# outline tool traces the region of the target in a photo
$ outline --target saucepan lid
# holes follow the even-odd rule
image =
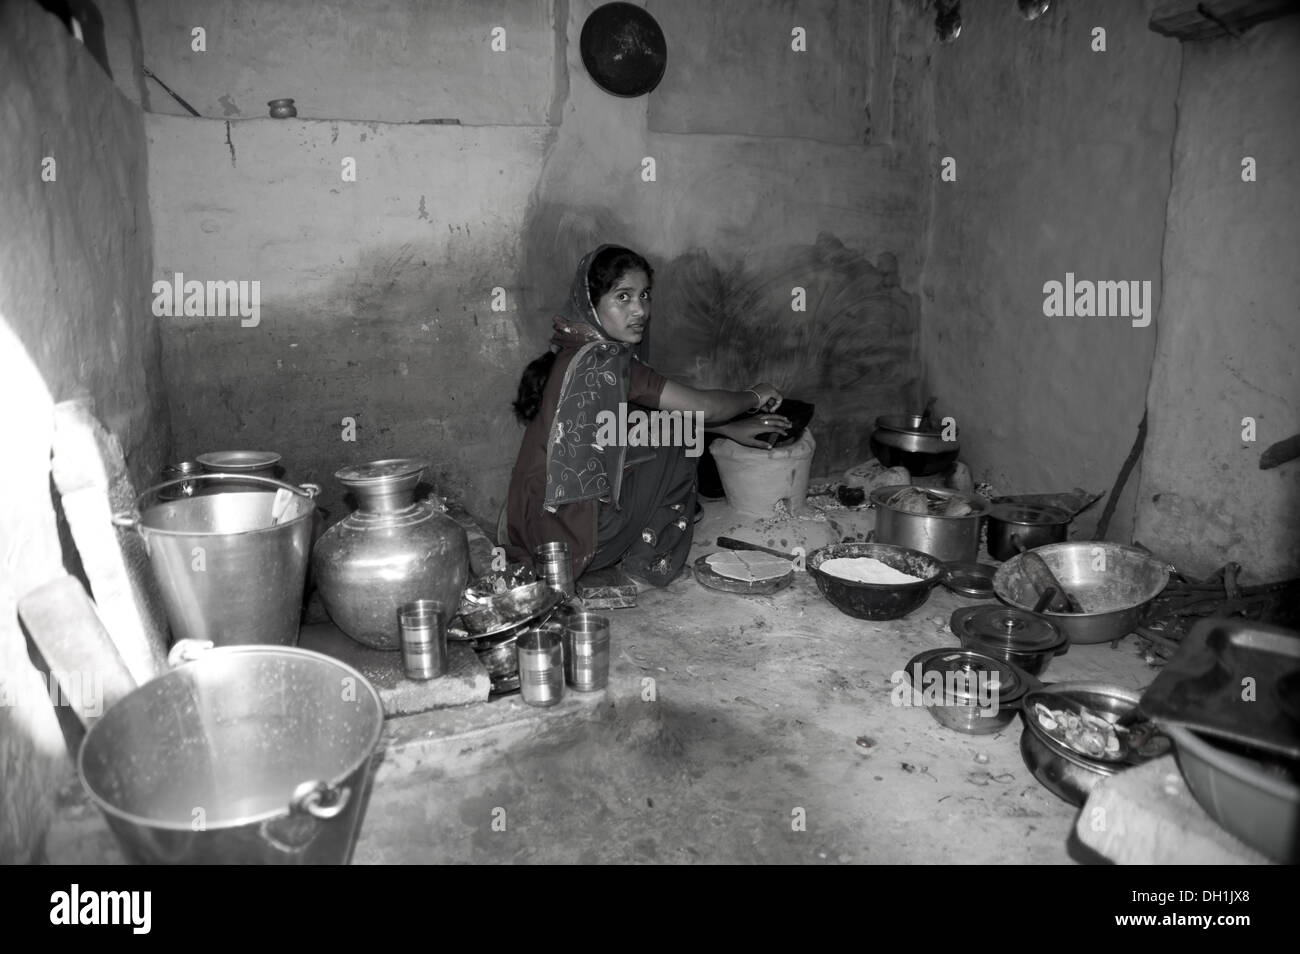
[[[1068,635],[1059,630],[1053,623],[1035,614],[996,604],[987,604],[961,608],[955,611],[950,620],[950,629],[964,643],[969,640],[986,650],[1038,653],[1062,650],[1068,642]]]
[[[990,693],[996,693],[998,706],[1015,707],[1030,689],[1038,685],[1037,681],[1012,664],[971,649],[939,648],[922,652],[911,659],[905,671],[916,692],[923,692],[931,682],[946,704],[974,705]]]

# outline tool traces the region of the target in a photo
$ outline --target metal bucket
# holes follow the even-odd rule
[[[358,671],[329,657],[302,649],[268,646],[215,648],[136,689],[109,709],[87,732],[78,755],[78,772],[84,788],[104,814],[125,854],[133,863],[186,864],[193,863],[348,864],[362,821],[369,789],[371,759],[380,739],[384,714],[377,692]]]
[[[202,473],[152,487],[137,498],[135,512],[114,515],[116,525],[135,529],[143,539],[175,639],[207,640],[218,646],[252,644],[294,645],[297,641],[313,530],[315,485],[293,486],[268,477]],[[171,500],[160,492],[184,483],[208,482],[260,483],[273,489],[223,493],[207,493]],[[150,496],[158,497],[153,506],[144,506]]]

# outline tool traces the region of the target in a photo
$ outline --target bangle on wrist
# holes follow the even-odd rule
[[[762,396],[755,390],[751,388],[746,388],[747,391],[755,396],[757,402],[751,410],[758,410],[764,403]]]

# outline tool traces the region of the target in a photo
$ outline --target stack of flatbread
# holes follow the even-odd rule
[[[719,576],[751,583],[755,583],[780,579],[792,571],[793,565],[790,560],[756,551],[721,551],[709,555],[706,559],[706,564]]]

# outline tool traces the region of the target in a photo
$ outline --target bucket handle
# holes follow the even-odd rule
[[[346,806],[350,798],[350,788],[335,789],[319,779],[302,783],[296,787],[290,801],[288,813],[263,822],[259,829],[261,837],[279,851],[286,854],[301,855],[313,842],[321,830],[321,823],[337,816]],[[329,804],[321,804],[328,799]]]
[[[170,649],[167,658],[168,667],[173,669],[198,659],[207,652],[215,648],[215,644],[212,640],[191,638],[178,639]]]
[[[290,804],[290,813],[306,813],[318,819],[326,820],[334,818],[342,812],[350,800],[351,790],[346,787],[336,788],[319,779],[302,783],[295,788]]]
[[[134,509],[130,511],[120,511],[112,515],[112,523],[118,527],[128,529],[139,529],[143,502],[149,495],[166,489],[200,480],[211,480],[241,482],[253,481],[270,485],[313,500],[320,492],[320,486],[314,483],[306,482],[298,486],[275,479],[252,474],[236,474],[220,472],[196,474],[161,483],[142,492],[136,499]]]

